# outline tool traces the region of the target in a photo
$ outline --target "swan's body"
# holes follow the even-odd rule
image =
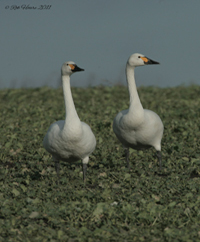
[[[55,162],[57,175],[59,175],[59,161],[71,162],[75,162],[81,160],[83,164],[83,178],[85,181],[86,174],[87,164],[89,160],[89,155],[94,151],[96,144],[96,140],[94,135],[90,127],[85,123],[81,122],[76,111],[73,100],[71,92],[70,83],[70,78],[71,74],[77,71],[84,71],[76,66],[74,62],[65,62],[62,67],[62,81],[66,112],[66,116],[65,120],[60,120],[52,124],[49,128],[45,137],[44,136],[43,144],[44,148],[51,154]]]
[[[149,59],[143,55],[139,54],[134,54],[130,56],[127,62],[126,69],[127,82],[128,84],[130,99],[130,104],[129,109],[119,112],[116,116],[113,123],[113,130],[119,140],[123,145],[126,149],[126,155],[127,165],[129,168],[129,147],[138,150],[153,147],[156,149],[161,169],[161,141],[163,134],[163,124],[159,116],[154,112],[150,110],[144,109],[140,101],[137,91],[134,75],[134,71],[135,67],[144,65],[149,64],[160,64],[156,62]]]

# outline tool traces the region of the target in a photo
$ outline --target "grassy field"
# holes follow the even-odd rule
[[[0,218],[0,241],[67,241],[71,242],[80,241],[174,241],[200,241],[200,86],[168,88],[142,87],[138,89],[143,107],[155,111],[162,118],[165,128],[162,142],[163,164],[163,169],[160,173],[154,149],[139,152],[132,150],[130,159],[131,173],[127,170],[122,146],[117,140],[112,130],[112,122],[115,116],[119,111],[128,107],[129,103],[128,91],[126,87],[117,86],[113,87],[100,87],[83,89],[79,88],[72,88],[74,100],[80,119],[90,125],[97,139],[97,146],[90,158],[88,169],[86,187],[82,180],[82,167],[81,162],[72,165],[61,162],[61,174],[60,185],[55,184],[57,179],[53,161],[49,155],[42,146],[42,140],[51,123],[65,117],[62,89],[39,88],[35,89],[5,90],[0,91]]]

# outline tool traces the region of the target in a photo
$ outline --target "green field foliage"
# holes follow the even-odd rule
[[[60,181],[59,185],[51,156],[46,152],[42,145],[42,141],[50,124],[65,117],[64,99],[62,89],[41,88],[33,89],[9,89],[0,91],[0,207],[0,241],[67,241],[71,242],[80,241],[127,241],[200,241],[200,86],[193,85],[188,87],[182,86],[171,88],[141,87],[137,89],[144,108],[154,110],[161,118],[165,126],[162,142],[163,168],[160,172],[154,148],[141,151],[131,150],[130,161],[130,173],[126,167],[123,147],[116,138],[112,130],[112,123],[115,116],[120,110],[127,109],[129,104],[128,88],[123,86],[105,87],[71,88],[77,112],[81,120],[89,124],[97,138],[97,146],[89,160],[86,185],[82,179],[82,166],[81,161],[74,164],[67,164],[61,161]]]

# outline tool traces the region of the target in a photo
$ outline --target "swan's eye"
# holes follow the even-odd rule
[[[67,65],[68,67],[68,64]]]
[[[137,57],[140,58],[140,56]]]

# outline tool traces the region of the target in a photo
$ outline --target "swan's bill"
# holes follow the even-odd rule
[[[85,70],[79,67],[75,64],[69,64],[70,68],[71,68],[72,72],[84,71]]]
[[[144,62],[144,64],[161,64],[158,62],[153,60],[146,57],[140,57]]]

